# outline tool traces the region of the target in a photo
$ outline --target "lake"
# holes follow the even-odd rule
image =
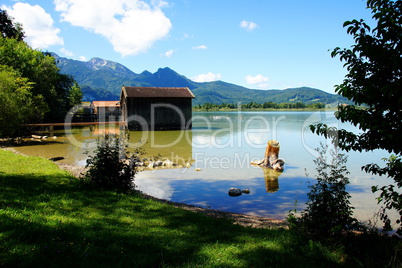
[[[245,214],[283,219],[291,209],[304,209],[310,182],[314,181],[315,165],[313,161],[317,155],[315,148],[319,147],[320,143],[331,144],[323,138],[310,132],[308,125],[321,122],[334,126],[356,131],[351,125],[343,124],[336,120],[332,111],[306,112],[294,111],[238,112],[193,112],[193,129],[185,131],[164,131],[130,132],[130,150],[137,146],[142,146],[145,150],[148,158],[158,155],[177,164],[176,168],[158,168],[154,170],[139,172],[135,178],[136,187],[145,193],[163,199],[204,207]],[[57,139],[49,139],[41,142],[35,141],[15,148],[24,154],[42,156],[47,158],[63,156],[65,163],[84,165],[87,157],[86,151],[91,152],[96,144],[96,138],[105,131],[118,134],[118,126],[112,125],[90,126],[56,130]],[[361,166],[374,162],[382,165],[381,158],[389,156],[385,151],[378,151],[361,153],[353,152],[345,153],[348,157],[347,167],[350,172],[349,177],[351,182],[348,189],[352,196],[352,204],[355,208],[354,215],[362,221],[373,220],[373,214],[379,210],[375,199],[376,195],[371,193],[371,186],[390,184],[391,180],[370,175],[361,171]],[[280,156],[285,162],[284,172],[278,173],[251,165],[250,162],[263,159],[267,142],[273,139],[280,142]],[[250,190],[250,193],[235,197],[228,196],[228,190],[232,187]]]

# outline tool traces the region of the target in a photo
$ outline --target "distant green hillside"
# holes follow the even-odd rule
[[[347,100],[337,95],[328,93],[317,89],[305,87],[297,88],[291,88],[283,90],[260,90],[250,89],[220,81],[204,83],[197,88],[192,90],[197,97],[194,103],[197,104],[208,102],[216,104],[223,103],[252,102],[253,101],[258,103],[271,102],[283,103],[292,102],[314,103],[319,102],[327,104],[341,102],[347,102]]]
[[[191,80],[166,67],[158,69],[154,74],[147,71],[137,74],[133,72],[126,67],[118,63],[98,58],[94,58],[86,62],[68,59],[61,57],[53,53],[61,72],[73,76],[84,91],[84,101],[101,100],[115,100],[119,98],[121,88],[123,85],[128,86],[161,87],[186,87],[190,88],[196,97],[193,102],[194,105],[206,103],[212,103],[216,104],[225,103],[249,102],[253,101],[258,103],[271,102],[283,103],[294,102],[312,103],[321,102],[326,104],[335,103],[349,103],[346,99],[334,94],[330,94],[321,90],[307,87],[296,88],[292,88],[281,90],[261,90],[251,89],[221,81],[198,83]]]

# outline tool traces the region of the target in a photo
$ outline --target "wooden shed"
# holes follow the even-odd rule
[[[129,130],[176,130],[191,129],[192,109],[192,99],[195,98],[192,92],[186,87],[127,87],[123,86],[121,91],[120,100],[121,114],[122,118]]]
[[[99,121],[109,121],[107,120],[118,121],[120,114],[120,102],[118,101],[93,101],[91,105],[92,112],[97,116]]]

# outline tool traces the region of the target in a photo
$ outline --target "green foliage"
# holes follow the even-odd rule
[[[74,107],[76,105],[80,105],[82,101],[83,95],[83,93],[81,89],[77,83],[75,81],[74,84],[69,92],[69,105],[70,107]]]
[[[356,228],[357,220],[352,217],[353,211],[349,200],[351,196],[346,190],[346,186],[349,184],[349,180],[346,176],[348,173],[346,166],[347,157],[339,153],[337,148],[330,150],[331,162],[327,158],[328,146],[321,145],[321,149],[317,149],[319,156],[314,161],[317,170],[316,183],[309,186],[310,190],[308,197],[307,207],[302,213],[301,217],[297,218],[294,214],[290,214],[288,219],[293,227],[300,228],[304,231],[314,236],[324,237],[337,236],[346,231]]]
[[[214,104],[229,103],[235,103],[240,102],[244,103],[255,102],[262,103],[266,102],[281,103],[298,103],[298,102],[307,104],[322,103],[326,104],[337,103],[349,103],[345,98],[316,89],[307,87],[297,88],[290,88],[282,90],[262,90],[250,89],[232,84],[227,83],[220,81],[216,81],[212,82],[204,83],[199,84],[197,88],[191,90],[196,97],[193,102],[196,105],[209,102]]]
[[[10,119],[10,124],[6,126],[8,129],[0,131],[0,135],[14,135],[18,132],[16,126],[22,123],[37,123],[43,120],[50,122],[62,122],[68,110],[73,106],[80,103],[82,99],[82,92],[72,77],[61,73],[55,62],[55,59],[48,53],[43,53],[37,50],[34,50],[22,40],[24,36],[22,29],[19,24],[14,24],[11,18],[7,15],[6,11],[0,10],[0,28],[1,32],[0,41],[0,66],[7,66],[9,74],[6,76],[22,78],[29,85],[29,89],[25,87],[23,91],[26,92],[23,102],[20,98],[22,95],[17,92],[13,86],[3,92],[14,93],[7,96],[3,95],[3,100],[7,99],[8,111],[2,111],[3,117],[15,114],[15,118]],[[9,83],[4,80],[6,75],[2,74],[3,84]],[[20,84],[22,80],[16,81]]]
[[[402,132],[402,47],[402,1],[376,0],[369,0],[366,5],[373,12],[373,19],[377,23],[373,29],[362,20],[354,20],[345,22],[348,34],[352,35],[355,41],[355,45],[349,49],[336,48],[332,53],[332,57],[338,57],[344,62],[348,72],[342,84],[336,86],[336,92],[352,101],[358,105],[364,104],[368,109],[359,109],[352,105],[339,107],[336,117],[343,122],[349,122],[360,128],[362,134],[357,134],[344,130],[337,130],[322,124],[312,127],[313,132],[333,138],[338,142],[341,149],[363,151],[378,149],[384,149],[395,156],[388,159],[387,167],[381,168],[377,165],[370,164],[364,167],[365,171],[390,177],[394,179],[395,185],[380,188],[374,186],[373,191],[382,190],[380,201],[385,203],[387,209],[394,209],[398,211],[401,217],[398,221],[400,232],[402,233],[402,193],[396,189],[402,185],[402,167],[401,163],[402,151],[402,144],[399,139]]]
[[[380,215],[381,220],[383,220],[384,224],[384,231],[392,231],[392,222],[386,213],[386,209],[396,209],[401,217],[394,222],[401,227],[402,214],[402,210],[401,206],[402,202],[402,194],[399,192],[402,187],[402,163],[401,158],[394,155],[392,155],[388,158],[382,159],[387,162],[385,167],[381,168],[376,164],[369,164],[363,167],[366,172],[370,172],[374,174],[382,175],[386,175],[390,177],[394,178],[395,185],[381,186],[383,187],[375,186],[372,187],[372,191],[375,192],[380,191],[381,193],[378,202],[382,202],[385,206],[382,211]],[[402,231],[402,228],[398,227],[398,231],[401,235]]]
[[[43,116],[43,106],[45,105],[42,96],[34,96],[31,91],[33,86],[31,82],[29,82],[27,78],[20,77],[13,69],[7,66],[0,65],[0,101],[1,105],[0,114],[0,136],[13,136],[18,135],[21,128],[20,124],[28,123],[32,121],[40,120]]]
[[[90,167],[89,168],[84,177],[96,185],[104,189],[122,191],[127,191],[134,188],[134,176],[136,172],[136,168],[133,162],[137,155],[128,156],[127,147],[127,137],[124,135],[121,136],[106,134],[103,137],[98,139],[96,149],[93,156],[89,156],[86,167]]]
[[[5,10],[0,9],[0,32],[2,37],[7,38],[13,38],[19,41],[22,41],[25,36],[25,35],[20,24],[16,23],[14,23],[12,18],[9,16]]]
[[[301,102],[291,103],[276,103],[271,101],[262,103],[252,102],[241,104],[240,108],[245,110],[260,109],[321,109],[325,108],[325,103],[318,103],[306,104]],[[192,107],[197,110],[218,110],[239,109],[238,104],[232,103],[223,103],[219,104],[207,103],[195,105]]]
[[[14,69],[21,77],[25,77],[32,83],[32,87],[31,91],[34,96],[42,96],[47,107],[44,107],[45,117],[44,119],[49,122],[54,121],[60,122],[64,120],[64,117],[69,107],[69,92],[74,81],[71,77],[60,73],[53,57],[31,48],[25,42],[14,39],[0,37],[0,64],[8,66]]]

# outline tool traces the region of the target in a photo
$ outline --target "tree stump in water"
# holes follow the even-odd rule
[[[275,170],[276,171],[282,172],[283,170],[284,161],[278,158],[280,146],[279,142],[275,140],[270,140],[267,145],[264,158],[260,164],[258,165],[265,167],[271,168]]]

